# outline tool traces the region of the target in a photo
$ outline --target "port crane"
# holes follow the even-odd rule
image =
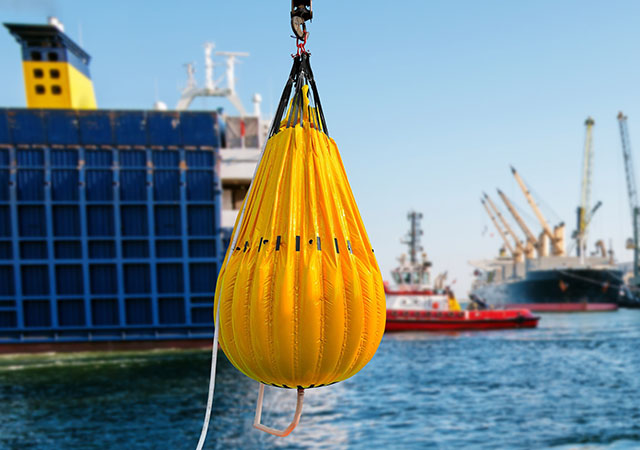
[[[533,259],[535,256],[535,249],[537,249],[539,254],[541,257],[544,252],[535,236],[527,226],[523,219],[517,212],[515,208],[508,198],[499,188],[497,191],[502,200],[524,233],[527,239],[527,242],[524,249],[525,255],[528,259]]]
[[[622,146],[623,155],[628,193],[631,214],[633,237],[627,243],[627,248],[633,249],[634,253],[633,278],[629,284],[637,288],[640,286],[638,245],[640,207],[638,203],[638,198],[634,173],[634,169],[627,123],[627,117],[620,111],[617,117],[619,124]]]
[[[501,227],[496,219],[487,202],[483,199],[481,199],[481,202],[494,225],[498,232],[502,238],[507,249],[513,256],[517,260],[520,256],[518,252],[514,249],[506,235],[504,230]]]
[[[505,228],[506,232],[513,240],[515,244],[516,248],[512,253],[514,257],[517,262],[521,262],[523,259],[524,248],[520,240],[508,223],[497,207],[488,195],[484,192],[484,198],[486,202],[491,208],[495,214],[500,220]]]
[[[580,205],[577,209],[577,228],[573,235],[576,240],[577,254],[582,260],[585,256],[587,235],[588,227],[594,215],[602,204],[599,200],[591,210],[591,198],[592,171],[593,161],[593,154],[592,135],[595,122],[592,117],[588,117],[585,122],[586,131],[582,173],[581,198]]]
[[[564,247],[564,223],[561,223],[552,230],[543,215],[538,206],[535,202],[528,188],[514,167],[511,167],[511,171],[524,194],[529,204],[533,210],[541,225],[545,234],[551,242],[553,256],[567,256]]]

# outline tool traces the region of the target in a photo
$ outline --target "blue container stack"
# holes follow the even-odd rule
[[[211,112],[163,112],[149,111],[0,109],[0,343],[205,338],[212,336],[213,298],[216,280],[223,253],[220,224],[221,187],[217,167],[219,138],[216,114]]]

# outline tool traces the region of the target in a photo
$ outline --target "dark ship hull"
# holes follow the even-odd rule
[[[623,276],[622,271],[614,269],[568,268],[566,269],[538,270],[529,271],[524,278],[492,283],[485,283],[474,288],[473,293],[487,301],[490,305],[511,308],[525,308],[538,312],[613,311],[627,300],[632,300],[631,294],[622,282]]]

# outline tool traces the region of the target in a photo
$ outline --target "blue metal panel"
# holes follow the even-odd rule
[[[79,125],[76,110],[48,110],[45,115],[47,138],[48,145],[78,145],[80,141],[79,130]]]
[[[56,291],[58,295],[83,295],[83,287],[82,266],[78,265],[58,265],[55,270],[56,284]]]
[[[57,302],[58,310],[58,321],[60,326],[85,326],[86,324],[85,306],[83,300],[60,300]]]
[[[4,205],[0,205],[0,238],[5,237],[11,237],[12,233],[11,232],[11,225],[10,208]]]
[[[187,200],[204,201],[213,201],[215,193],[215,187],[213,171],[191,170],[187,173]]]
[[[122,170],[120,173],[120,201],[142,201],[146,200],[147,191],[146,180],[146,171],[142,170]]]
[[[110,259],[115,258],[116,253],[114,241],[90,241],[89,244],[89,257],[92,259]]]
[[[44,201],[44,191],[45,183],[43,170],[35,169],[19,169],[17,173],[18,195],[18,200],[23,201]]]
[[[0,311],[0,328],[17,328],[17,316],[15,311]]]
[[[147,142],[147,135],[146,120],[144,112],[140,111],[123,111],[115,114],[114,121],[115,135],[116,143],[119,145],[135,145],[144,146]]]
[[[49,276],[47,265],[22,265],[22,291],[25,296],[46,295],[50,293]]]
[[[156,258],[182,258],[182,245],[181,241],[177,241],[173,240],[166,241],[162,240],[156,242]]]
[[[153,159],[153,163],[154,167],[161,168],[169,168],[178,169],[180,161],[180,156],[178,151],[170,150],[162,150],[158,151],[152,151]]]
[[[98,326],[117,325],[119,316],[118,311],[118,302],[114,299],[95,299],[91,301],[92,317],[92,324]]]
[[[75,259],[81,259],[82,257],[81,243],[78,241],[57,241],[54,245],[55,258],[60,259],[66,260]]]
[[[123,150],[119,152],[119,161],[121,167],[135,167],[142,168],[146,167],[146,152],[143,150]]]
[[[209,324],[212,322],[213,312],[213,307],[194,307],[192,310],[192,323],[197,324]]]
[[[185,313],[184,298],[161,298],[159,301],[159,324],[183,324],[185,321]]]
[[[8,122],[13,141],[16,145],[35,144],[46,145],[46,137],[43,118],[41,110],[35,109],[9,109],[7,113]]]
[[[108,111],[94,110],[79,110],[78,116],[80,131],[80,136],[81,144],[86,145],[112,145],[114,141],[111,124],[111,119],[112,113]]]
[[[182,264],[158,264],[157,266],[158,292],[162,294],[173,293],[182,293],[184,290],[184,282]]]
[[[180,131],[180,114],[176,112],[167,112],[149,111],[147,114],[147,122],[149,145],[154,146],[177,146],[181,144]]]
[[[112,172],[109,170],[86,170],[86,197],[88,201],[113,201],[113,187]]]
[[[114,236],[114,224],[113,207],[110,205],[95,205],[86,207],[87,214],[88,236]]]
[[[117,287],[118,281],[116,275],[116,269],[114,264],[94,264],[90,266],[91,294],[113,294],[117,292]]]
[[[78,190],[79,180],[77,170],[52,170],[51,176],[52,190],[52,200],[57,201],[77,201],[79,192]]]
[[[51,156],[51,163],[53,167],[65,167],[70,168],[77,169],[79,158],[77,149],[71,148],[60,149],[56,148],[50,150]]]
[[[27,205],[19,205],[18,209],[19,234],[23,237],[45,237],[46,235],[45,211],[43,206]]]
[[[216,234],[218,228],[216,225],[214,208],[212,206],[202,205],[190,205],[188,208],[189,234],[195,236],[212,236]]]
[[[4,144],[6,145],[12,143],[11,136],[10,136],[8,120],[7,115],[8,109],[0,109],[0,144]]]
[[[149,257],[149,245],[147,241],[142,241],[137,240],[133,241],[124,241],[122,244],[122,257],[129,259],[143,259]]]
[[[157,236],[179,236],[181,233],[181,226],[180,211],[178,206],[162,205],[157,205],[155,208],[155,232]]]
[[[150,299],[143,298],[126,299],[126,315],[127,319],[126,321],[128,325],[141,325],[152,324],[152,311]]]
[[[8,265],[0,265],[0,296],[11,296],[15,294],[14,279],[14,274],[13,267]]]
[[[93,168],[96,167],[111,168],[113,161],[113,152],[110,150],[95,150],[86,150],[85,155],[86,163],[87,167]]]
[[[145,112],[77,111],[79,127],[72,121],[76,112],[43,110],[34,114],[22,112],[11,120],[24,128],[25,120],[41,120],[53,149],[37,136],[42,130],[11,147],[0,149],[0,205],[0,296],[12,297],[10,307],[0,303],[0,327],[5,339],[9,328],[15,340],[35,326],[40,340],[71,339],[129,339],[173,337],[182,332],[182,337],[212,335],[212,298],[223,249],[220,244],[220,182],[216,170],[217,151],[204,148],[212,146],[211,134],[216,132],[211,113],[187,113],[183,130],[181,117],[175,113],[149,113],[144,127]],[[145,146],[145,142],[155,146],[144,150],[112,146]],[[201,149],[185,149],[180,137],[185,129],[188,134],[184,144]],[[192,134],[188,127],[200,127]],[[43,147],[28,147],[35,143]],[[77,146],[78,132],[81,146]]]
[[[210,151],[195,151],[191,150],[186,152],[186,158],[187,166],[191,169],[196,168],[200,168],[212,171],[215,166],[214,153]]]
[[[43,260],[48,258],[48,254],[47,243],[44,241],[25,241],[20,243],[20,258],[27,260]]]
[[[50,300],[27,300],[23,302],[23,310],[25,326],[28,327],[49,327],[51,324]]]
[[[128,294],[148,294],[151,290],[150,281],[149,264],[126,264],[124,267],[124,280],[125,292]]]
[[[8,169],[4,169],[0,168],[0,201],[4,202],[9,200],[9,194],[10,172]]]
[[[191,240],[189,243],[189,256],[193,258],[214,258],[217,256],[216,251],[216,242],[213,240]]]
[[[13,258],[12,242],[8,241],[0,241],[0,260],[9,260]]]
[[[177,170],[156,170],[154,173],[154,200],[159,201],[177,201],[180,197],[180,172]]]
[[[121,207],[121,231],[123,236],[145,236],[148,234],[147,211],[146,205],[128,205]]]
[[[6,148],[0,148],[0,167],[9,167],[10,165],[10,157],[9,150]]]
[[[182,112],[180,119],[182,139],[182,144],[186,146],[202,146],[219,147],[219,135],[217,125],[217,115],[213,112]]]
[[[80,236],[80,219],[78,206],[73,205],[57,205],[53,207],[52,215],[53,225],[53,234],[57,237],[71,237]]]
[[[216,264],[212,263],[194,263],[190,265],[191,278],[190,283],[191,291],[195,293],[209,293],[213,294],[215,290],[215,285],[217,277],[218,271]]]

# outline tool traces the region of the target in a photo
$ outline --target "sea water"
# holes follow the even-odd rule
[[[309,448],[314,449],[531,448],[640,449],[640,310],[622,310],[614,313],[544,314],[537,329],[443,334],[423,333],[386,334],[374,359],[357,376],[336,385],[306,391],[303,416],[298,428],[287,438],[272,437],[252,428],[258,384],[236,371],[220,352],[216,392],[207,449]],[[155,351],[137,352],[0,356],[0,449],[192,449],[196,446],[204,414],[211,354],[206,351]],[[295,408],[295,391],[268,387],[265,398],[263,424],[285,428]]]

